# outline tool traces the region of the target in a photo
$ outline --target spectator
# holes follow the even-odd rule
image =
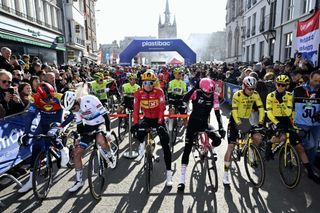
[[[291,81],[288,91],[291,92],[298,86],[299,86],[301,78],[303,82],[302,76],[302,72],[300,68],[296,68],[295,70],[290,73]]]
[[[39,77],[40,82],[41,82],[45,81],[46,77],[46,75],[45,71],[41,70],[35,74]]]
[[[30,68],[30,56],[26,54],[25,53],[22,57],[22,59],[24,63],[24,70],[28,72]]]
[[[40,78],[37,76],[32,76],[30,79],[30,83],[32,91],[32,93],[36,93],[36,90],[38,86],[40,83]]]
[[[21,71],[19,70],[13,70],[12,85],[13,86],[17,87],[19,84],[23,79],[23,75]]]
[[[41,64],[37,62],[35,63],[33,63],[29,71],[31,74],[32,75],[37,75],[37,73],[41,71]]]
[[[1,48],[0,65],[0,69],[4,69],[10,72],[12,72],[13,68],[13,67],[10,63],[11,50],[7,47],[3,47]]]
[[[45,81],[53,86],[56,92],[55,79],[55,74],[53,72],[49,72],[45,74]]]
[[[1,71],[0,72],[0,102],[6,113],[6,116],[14,114],[20,112],[24,110],[24,105],[19,96],[18,92],[14,90],[15,89],[9,85],[12,83],[12,74],[7,71],[3,70]]]
[[[21,99],[24,104],[25,107],[27,107],[32,99],[32,90],[30,84],[25,82],[24,82],[20,83],[20,84],[18,88],[18,91]]]

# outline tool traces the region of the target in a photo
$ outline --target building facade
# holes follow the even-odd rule
[[[228,0],[227,5],[226,30],[227,34],[226,61],[231,62],[239,61],[250,62],[260,61],[262,57],[268,57],[274,61],[279,61],[283,62],[287,59],[294,56],[296,48],[294,41],[296,37],[296,30],[298,21],[304,20],[310,17],[317,6],[319,7],[319,1],[315,0],[245,0],[241,1],[235,0]],[[237,29],[240,25],[240,39]],[[239,13],[235,12],[237,11],[242,11]],[[238,38],[240,42],[236,42]]]
[[[62,5],[60,1],[54,0],[49,1],[45,0],[0,0],[0,47],[7,46],[12,50],[12,54],[19,55],[28,54],[32,57],[38,56],[43,62],[61,64],[65,62],[64,58],[65,50],[63,31],[63,25],[61,13],[61,9]]]
[[[168,0],[166,0],[166,6],[164,14],[165,15],[165,19],[163,24],[162,25],[161,16],[159,16],[158,31],[158,38],[177,38],[177,28],[175,16],[173,21],[171,24],[171,14],[169,8],[169,4]]]

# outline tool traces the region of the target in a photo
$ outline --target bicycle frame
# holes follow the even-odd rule
[[[285,152],[286,154],[287,152],[287,148],[290,143],[290,134],[289,132],[285,132],[286,137],[286,141],[284,142],[282,141],[278,144],[272,149],[272,153],[274,154],[283,146],[284,146]],[[287,166],[287,155],[284,155],[284,165]],[[290,151],[290,157],[292,160],[293,156],[292,150],[290,150]]]

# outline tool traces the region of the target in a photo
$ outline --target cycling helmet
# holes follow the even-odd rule
[[[104,74],[100,72],[96,72],[98,73],[95,73],[93,77],[94,77],[95,80],[103,79],[104,78]]]
[[[177,67],[177,68],[174,69],[173,73],[175,76],[178,72],[179,73],[183,71],[181,69]]]
[[[142,74],[141,79],[143,81],[156,81],[156,79],[157,79],[153,70],[149,69],[144,73]]]
[[[136,79],[137,79],[137,75],[135,73],[131,73],[128,78],[129,80]]]
[[[212,80],[209,78],[202,78],[200,81],[199,86],[202,91],[206,93],[213,93],[214,91],[214,84],[213,80]]]
[[[250,76],[248,76],[244,78],[242,84],[243,82],[243,86],[252,88],[256,88],[257,81],[254,77]]]
[[[61,106],[64,110],[69,111],[70,111],[74,104],[76,100],[76,96],[75,92],[69,91],[68,91],[64,93],[61,99]]]
[[[43,99],[53,98],[54,96],[54,89],[52,85],[48,83],[44,82],[43,82],[39,84],[36,90],[37,94],[39,94],[40,98]]]
[[[279,75],[276,79],[276,83],[278,83],[289,84],[290,82],[289,77],[286,75]]]

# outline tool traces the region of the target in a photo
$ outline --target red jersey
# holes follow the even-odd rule
[[[162,89],[154,88],[151,92],[147,92],[142,88],[134,93],[134,104],[133,121],[136,125],[139,121],[139,111],[140,107],[143,112],[145,117],[153,119],[158,118],[158,122],[159,124],[163,124],[164,118],[165,102],[165,98],[164,93]]]
[[[170,79],[170,75],[168,71],[164,72],[163,73],[163,79],[165,83],[169,83]]]

